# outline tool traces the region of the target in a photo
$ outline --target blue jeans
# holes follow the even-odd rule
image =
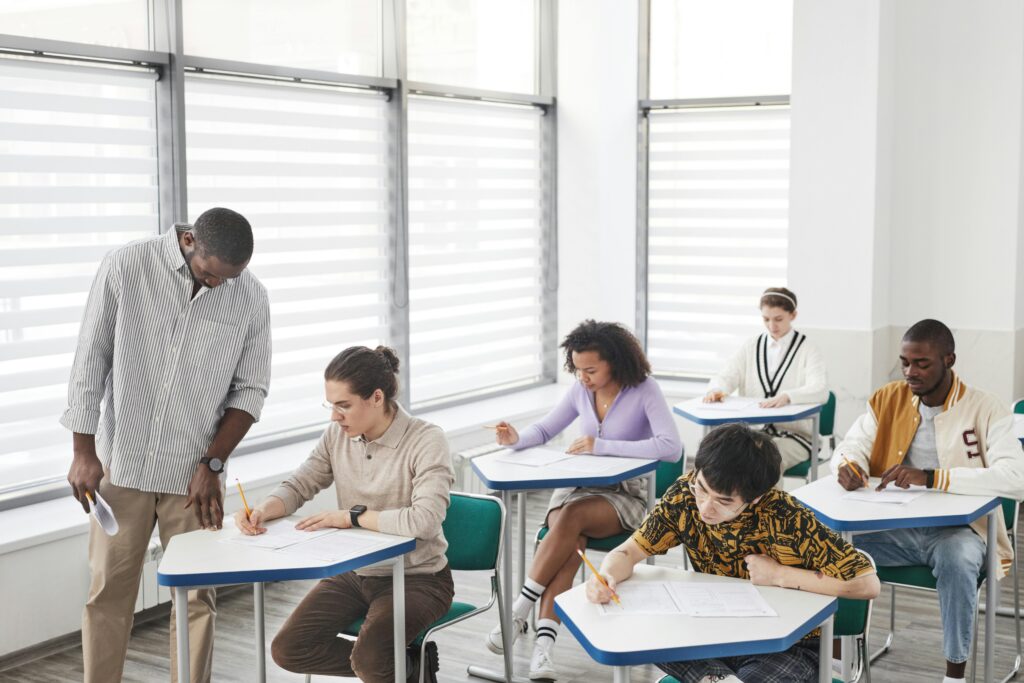
[[[978,578],[986,557],[986,542],[968,526],[899,529],[857,535],[853,537],[854,546],[870,554],[879,567],[920,565],[929,566],[936,579],[941,618],[943,627],[944,653],[947,661],[955,663],[965,662],[970,652],[974,617],[977,609]]]

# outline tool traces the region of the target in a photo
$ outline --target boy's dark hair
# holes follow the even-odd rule
[[[596,351],[602,360],[608,362],[611,367],[612,378],[623,387],[632,387],[640,385],[651,373],[651,367],[637,338],[628,330],[618,323],[606,322],[598,322],[587,318],[567,335],[560,346],[565,352],[564,369],[571,374],[577,372],[572,357],[573,352]]]
[[[932,319],[924,319],[911,326],[902,337],[905,342],[928,343],[932,345],[944,356],[955,353],[955,341],[951,330],[942,322]]]
[[[217,207],[203,212],[195,222],[193,230],[197,244],[202,250],[204,255],[216,257],[224,263],[237,266],[249,261],[253,252],[253,236],[250,224],[242,215],[230,209]]]
[[[701,472],[710,488],[723,495],[738,495],[747,503],[764,494],[777,484],[781,475],[781,455],[769,435],[759,430],[752,429],[742,424],[729,424],[714,429],[701,441],[695,459],[695,471]]]

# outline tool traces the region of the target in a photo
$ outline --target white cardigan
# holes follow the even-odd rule
[[[754,337],[746,342],[721,372],[710,380],[708,390],[722,391],[727,394],[737,391],[739,395],[758,398],[786,394],[792,403],[822,404],[828,399],[827,374],[824,361],[818,349],[801,333],[794,331],[792,348],[781,349],[782,357],[777,373],[773,377],[765,368],[764,345],[768,338],[767,333]],[[813,427],[811,419],[780,424],[778,429],[799,434],[810,440]]]

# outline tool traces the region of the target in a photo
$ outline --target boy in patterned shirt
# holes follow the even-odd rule
[[[673,484],[631,538],[607,555],[600,570],[611,589],[631,576],[635,565],[650,556],[663,553],[682,543],[696,571],[751,580],[754,584],[774,586],[854,599],[872,599],[879,594],[880,584],[868,559],[831,530],[820,524],[811,511],[784,492],[773,488],[780,476],[781,456],[769,436],[736,423],[715,429],[701,442],[693,469]],[[727,682],[787,683],[818,680],[818,633],[817,629],[785,652],[683,662],[658,663],[658,667],[684,683]],[[593,602],[606,604],[611,598],[611,592],[593,577],[587,583],[587,598]]]

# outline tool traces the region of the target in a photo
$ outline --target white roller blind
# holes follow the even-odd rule
[[[154,74],[145,70],[102,68],[25,60],[0,58],[0,433],[0,491],[8,484],[27,484],[66,474],[71,454],[71,436],[57,421],[66,405],[68,379],[86,296],[101,258],[113,247],[158,232],[158,208]]]
[[[273,355],[271,391],[261,420],[250,433],[256,436],[326,421],[329,416],[319,405],[323,400],[323,371],[333,356],[348,346],[360,344],[372,347],[387,341],[389,300],[387,227],[389,223],[386,102],[382,95],[341,90],[190,77],[186,89],[187,154],[190,219],[216,205],[242,212],[254,227],[255,251],[250,268],[269,291],[273,330]]]
[[[660,111],[651,111],[649,123],[648,354],[658,374],[709,376],[718,370],[746,338],[760,330],[759,296],[766,287],[786,284],[789,168],[789,107],[769,107]]]
[[[412,97],[409,106],[409,165],[411,398],[415,406],[495,389],[533,383],[542,377],[542,325],[541,114],[539,109]]]

